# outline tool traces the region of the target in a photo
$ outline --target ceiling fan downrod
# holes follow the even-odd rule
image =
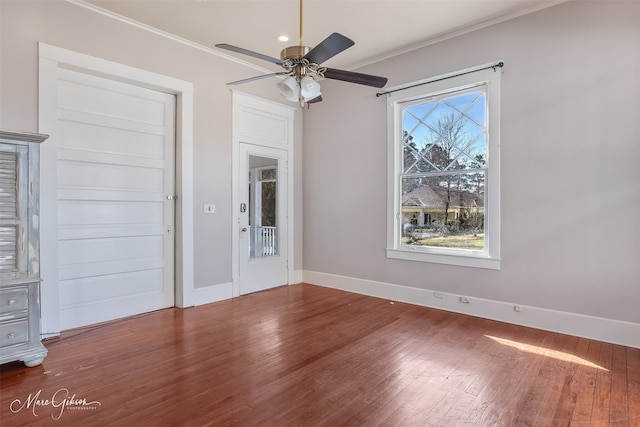
[[[299,46],[301,47],[305,46],[303,44],[303,0],[300,0],[299,5],[300,3],[299,10]]]
[[[301,60],[311,49],[309,46],[304,46],[303,39],[303,0],[299,0],[299,44],[296,46],[290,46],[283,49],[280,55],[281,60],[286,62],[288,61],[291,63],[284,66],[289,66],[293,69],[301,67],[306,68],[304,64],[302,64]],[[304,69],[303,72],[298,74],[304,74]]]

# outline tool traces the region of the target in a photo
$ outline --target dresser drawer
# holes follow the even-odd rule
[[[27,318],[22,320],[9,322],[4,322],[0,323],[0,348],[29,343],[29,326]]]
[[[28,304],[28,288],[24,287],[25,288],[15,288],[3,290],[0,290],[0,319],[2,318],[2,314],[27,310]]]

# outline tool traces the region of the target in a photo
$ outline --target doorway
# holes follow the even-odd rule
[[[233,248],[233,295],[237,296],[275,287],[294,283],[293,248],[293,158],[294,109],[284,105],[238,92],[233,92],[233,145],[234,153],[232,198],[234,217]]]
[[[172,243],[163,244],[163,248],[175,250],[174,254],[162,256],[170,262],[169,269],[163,269],[163,275],[174,278],[163,282],[162,296],[154,299],[164,305],[190,306],[194,304],[193,263],[193,177],[192,173],[193,153],[193,87],[192,83],[45,44],[39,42],[39,132],[49,134],[48,145],[41,147],[41,207],[40,226],[41,273],[43,281],[41,302],[42,335],[46,337],[59,335],[60,331],[69,327],[71,319],[63,315],[62,305],[75,305],[80,301],[68,299],[62,295],[62,282],[75,272],[67,269],[73,252],[89,257],[89,252],[77,251],[79,242],[71,243],[65,255],[60,251],[59,238],[81,238],[74,226],[64,226],[64,222],[73,219],[59,211],[59,196],[70,197],[71,204],[83,201],[83,194],[60,194],[59,182],[62,177],[78,189],[83,183],[72,178],[78,170],[64,168],[75,162],[82,168],[81,163],[94,163],[88,156],[98,155],[97,164],[105,161],[104,156],[119,156],[99,148],[93,151],[78,147],[65,151],[64,129],[60,129],[58,113],[62,98],[75,92],[75,88],[63,95],[59,90],[59,77],[72,70],[91,78],[100,76],[116,85],[125,82],[139,89],[148,89],[169,100],[169,104],[152,102],[147,112],[161,110],[161,104],[172,110],[166,110],[166,117],[172,117],[175,127],[167,133],[175,138],[172,143],[164,146],[176,150],[170,163],[175,169],[170,172],[165,169],[165,176],[174,179],[175,188],[164,187],[163,205],[175,215],[172,219],[163,213],[163,232],[172,239]],[[130,155],[138,162],[149,161],[148,150]],[[59,154],[64,154],[70,162],[66,165],[60,165]],[[129,316],[124,310],[116,313],[108,311],[108,316]],[[135,165],[124,164],[115,168],[131,170]],[[106,310],[96,310],[89,315],[104,314]],[[81,276],[87,273],[78,270],[78,265],[72,267]],[[69,204],[71,215],[79,213]],[[90,215],[78,219],[94,221]],[[78,109],[68,113],[84,115]],[[94,235],[98,238],[100,227],[96,227]],[[61,224],[67,230],[59,234]],[[142,241],[154,238],[140,236]],[[95,316],[91,321],[102,321]],[[105,193],[119,189],[109,188]],[[91,175],[92,179],[105,178]],[[137,227],[124,227],[120,231]],[[103,251],[95,247],[94,253]],[[103,168],[100,173],[106,172],[109,168]],[[164,287],[164,283],[169,283],[169,288]],[[153,174],[159,175],[158,168]],[[129,304],[121,304],[118,309]],[[92,95],[86,101],[91,102]]]

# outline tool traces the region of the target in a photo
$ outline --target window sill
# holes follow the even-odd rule
[[[500,270],[500,259],[488,257],[484,255],[473,255],[471,251],[467,253],[445,254],[447,253],[428,253],[419,251],[404,249],[386,249],[387,258],[423,262],[442,264],[485,269]]]

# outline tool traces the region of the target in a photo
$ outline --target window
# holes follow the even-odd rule
[[[250,167],[249,174],[249,223],[251,231],[250,252],[250,258],[273,256],[277,256],[279,253],[277,227],[277,188],[278,164],[276,159],[265,158],[256,156],[249,156]],[[255,165],[264,165],[259,167]]]
[[[490,68],[449,78],[439,78],[432,83],[418,84],[408,89],[398,91],[389,95],[388,119],[389,123],[389,166],[387,256],[393,258],[485,268],[500,269],[499,176],[499,70]]]

